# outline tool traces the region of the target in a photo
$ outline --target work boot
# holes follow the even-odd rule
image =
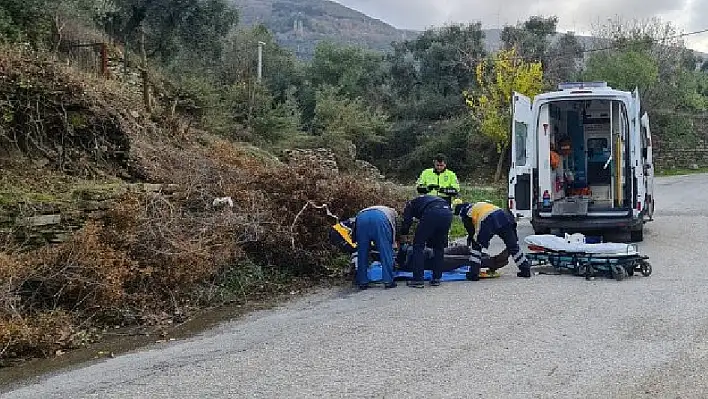
[[[424,288],[424,283],[425,282],[421,281],[409,280],[411,281],[407,281],[407,286],[414,288]]]
[[[517,277],[530,278],[531,276],[530,268],[526,267],[528,268],[521,268],[519,272],[517,273]]]
[[[509,253],[507,249],[504,249],[502,252],[497,255],[493,257],[494,267],[495,270],[503,267],[507,265],[508,263]]]
[[[433,286],[440,286],[441,284],[441,280],[439,279],[433,279],[430,281],[430,285]]]

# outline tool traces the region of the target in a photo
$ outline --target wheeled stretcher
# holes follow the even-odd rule
[[[533,266],[538,265],[551,265],[557,272],[569,271],[576,275],[583,276],[587,279],[591,279],[598,275],[603,275],[614,278],[619,281],[638,272],[645,276],[651,275],[652,267],[648,260],[648,256],[640,255],[636,244],[608,243],[586,244],[582,237],[564,238],[553,235],[531,235],[524,238],[529,250],[527,257]]]

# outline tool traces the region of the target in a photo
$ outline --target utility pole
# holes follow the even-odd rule
[[[259,40],[258,45],[258,82],[260,83],[262,80],[262,50],[265,43]]]

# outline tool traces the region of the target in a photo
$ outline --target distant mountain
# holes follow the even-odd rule
[[[281,45],[293,51],[298,58],[305,59],[311,58],[317,43],[323,40],[329,40],[340,43],[356,45],[385,52],[391,50],[391,42],[415,38],[421,33],[417,31],[398,29],[384,22],[330,0],[233,0],[240,13],[240,24],[249,26],[258,23],[263,23],[272,31]],[[501,29],[485,29],[485,47],[490,53],[501,47]],[[579,35],[578,40],[587,49],[597,47],[597,38]],[[695,52],[697,56],[708,58],[708,54]],[[552,40],[557,40],[563,33],[558,33]]]
[[[392,41],[399,41],[416,37],[419,32],[398,29],[382,21],[328,0],[233,0],[240,13],[240,23],[246,25],[262,23],[272,30],[280,44],[294,51],[298,57],[307,59],[311,57],[318,42],[326,39],[341,43],[357,45],[381,51],[388,51]]]

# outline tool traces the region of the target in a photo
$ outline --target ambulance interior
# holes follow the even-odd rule
[[[550,181],[539,175],[540,191],[537,195],[542,204],[542,208],[547,212],[551,207],[553,215],[583,214],[587,212],[630,207],[631,200],[627,185],[626,164],[628,157],[627,134],[629,130],[629,122],[627,109],[621,101],[603,99],[553,101],[541,106],[538,131],[549,138],[547,153],[543,154],[543,143],[539,149],[539,157],[546,156],[550,158]]]

